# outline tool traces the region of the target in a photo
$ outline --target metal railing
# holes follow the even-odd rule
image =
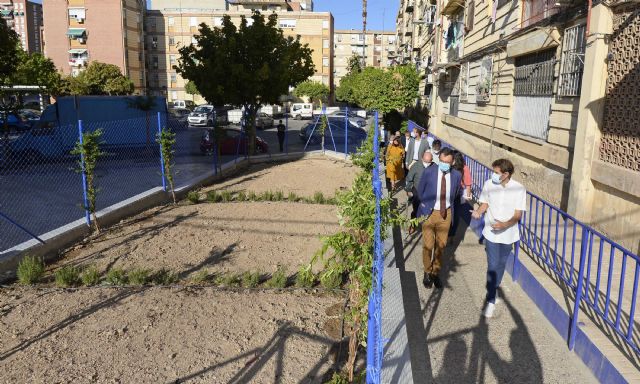
[[[513,273],[514,281],[518,276],[518,257],[520,248],[528,252],[534,260],[569,289],[574,301],[568,333],[568,345],[570,350],[574,349],[581,310],[597,323],[603,323],[622,340],[624,344],[638,356],[640,356],[640,325],[636,318],[636,309],[640,279],[640,257],[593,228],[577,219],[533,193],[527,191],[527,208],[519,224],[520,238],[519,247],[516,247]],[[472,175],[472,194],[477,200],[486,181],[490,179],[492,169],[465,154],[465,161]],[[441,140],[443,146],[454,147]]]
[[[378,126],[378,112],[375,112],[374,125],[373,145],[374,157],[374,165],[372,177],[372,186],[376,201],[375,214],[374,235],[372,287],[369,297],[368,310],[369,315],[368,320],[367,350],[366,369],[366,382],[369,384],[377,384],[381,382],[381,375],[384,345],[382,338],[382,291],[384,264],[383,255],[384,249],[383,238],[381,232],[381,210],[380,206],[382,197],[382,180],[380,174],[380,148],[379,143],[380,134]]]

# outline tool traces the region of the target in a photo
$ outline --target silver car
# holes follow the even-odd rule
[[[348,119],[351,125],[359,127],[365,129],[367,124],[365,119],[352,113],[348,113]],[[345,111],[337,111],[330,114],[329,113],[329,118],[335,119],[339,119],[340,118],[344,119],[347,115]]]
[[[190,113],[187,119],[188,123],[190,127],[213,127],[216,120],[215,111],[214,107],[210,105],[202,105],[195,108],[193,112]]]
[[[274,119],[270,116],[265,113],[260,112],[256,116],[256,128],[259,129],[263,130],[267,128],[272,128],[274,125]]]

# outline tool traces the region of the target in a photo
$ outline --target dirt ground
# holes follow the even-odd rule
[[[316,192],[322,192],[325,197],[331,197],[335,195],[336,190],[345,190],[351,187],[357,168],[351,164],[336,160],[320,158],[316,160],[312,158],[293,162],[274,164],[261,164],[253,165],[240,176],[215,185],[204,190],[217,189],[215,190],[227,189],[233,191],[253,191],[257,193],[280,190],[286,195],[290,192],[295,192],[298,196],[311,197]]]
[[[219,291],[212,288],[156,288],[136,289],[97,288],[68,291],[51,290],[45,291],[21,288],[0,290],[0,383],[270,383],[320,383],[332,366],[339,347],[335,339],[338,335],[327,335],[326,324],[339,321],[344,298],[339,296],[285,292],[243,291],[239,292]]]
[[[120,225],[92,242],[69,251],[59,265],[70,263],[83,265],[94,264],[102,272],[114,267],[128,269],[141,268],[156,270],[166,268],[176,273],[182,278],[186,278],[205,268],[209,273],[256,271],[271,273],[279,266],[286,266],[291,274],[301,266],[309,262],[321,245],[320,236],[333,233],[339,229],[335,206],[279,202],[244,202],[240,203],[203,203],[195,205],[184,205],[150,211],[125,225]]]

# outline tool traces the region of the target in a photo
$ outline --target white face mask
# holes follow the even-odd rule
[[[427,162],[423,161],[423,163],[422,161],[423,165],[425,168],[431,165],[433,163],[431,162]]]
[[[501,179],[501,174],[497,173],[493,172],[495,173],[492,173],[491,179],[494,184],[500,184],[502,180]]]

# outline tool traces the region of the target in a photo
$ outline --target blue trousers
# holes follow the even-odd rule
[[[487,256],[487,281],[486,285],[487,291],[487,302],[495,303],[496,297],[496,292],[501,283],[504,273],[508,257],[513,248],[513,244],[507,244],[493,243],[485,239],[484,239]]]

